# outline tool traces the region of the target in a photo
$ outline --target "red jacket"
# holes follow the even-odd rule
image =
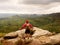
[[[21,29],[25,29],[26,27],[27,26],[31,28],[33,28],[32,24],[28,23],[26,23],[22,25]]]

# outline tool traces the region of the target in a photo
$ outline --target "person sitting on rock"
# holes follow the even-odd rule
[[[34,31],[33,32],[33,28],[32,23],[31,25],[27,19],[26,21],[22,26],[20,29],[20,30],[25,29],[26,29],[25,32],[24,38],[27,37],[31,37]]]

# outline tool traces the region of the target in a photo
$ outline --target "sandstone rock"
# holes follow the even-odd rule
[[[36,30],[34,34],[31,36],[36,37],[44,35],[51,35],[51,32],[50,32],[46,30],[41,29],[36,27],[34,27],[34,30]]]
[[[60,43],[60,33],[55,35],[54,35],[50,37],[49,37],[52,41],[51,40],[52,44],[55,44]]]
[[[21,39],[19,38],[15,38],[15,39],[3,40],[2,45],[17,45],[17,42]]]
[[[16,31],[16,32],[9,33],[4,36],[14,36],[18,35],[18,37],[11,39],[4,40],[6,39],[4,39],[2,43],[4,45],[41,45],[54,44],[60,43],[60,39],[58,38],[60,38],[60,34],[58,34],[52,35],[52,33],[46,30],[41,29],[36,27],[34,27],[34,30],[36,30],[34,34],[33,33],[32,38],[28,39],[26,39],[26,40],[21,37],[23,37],[25,33],[25,29]],[[49,35],[51,36],[48,36]]]
[[[37,39],[32,39],[34,40],[30,43],[26,45],[42,45],[40,41]]]

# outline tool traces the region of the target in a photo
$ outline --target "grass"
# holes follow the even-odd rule
[[[1,42],[0,45],[2,45]]]
[[[2,37],[7,33],[0,33],[0,37]]]

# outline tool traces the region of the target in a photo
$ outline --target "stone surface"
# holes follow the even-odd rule
[[[60,38],[59,40],[60,36],[60,33],[55,35],[52,35],[52,33],[46,30],[41,29],[36,27],[34,27],[34,30],[36,30],[34,34],[33,33],[32,38],[26,39],[21,38],[23,37],[25,33],[24,34],[25,30],[26,29],[16,31],[16,32],[9,33],[4,36],[13,36],[18,35],[18,37],[13,39],[9,39],[7,40],[3,39],[2,44],[5,45],[47,45],[48,44],[53,45],[59,43],[60,43]]]

